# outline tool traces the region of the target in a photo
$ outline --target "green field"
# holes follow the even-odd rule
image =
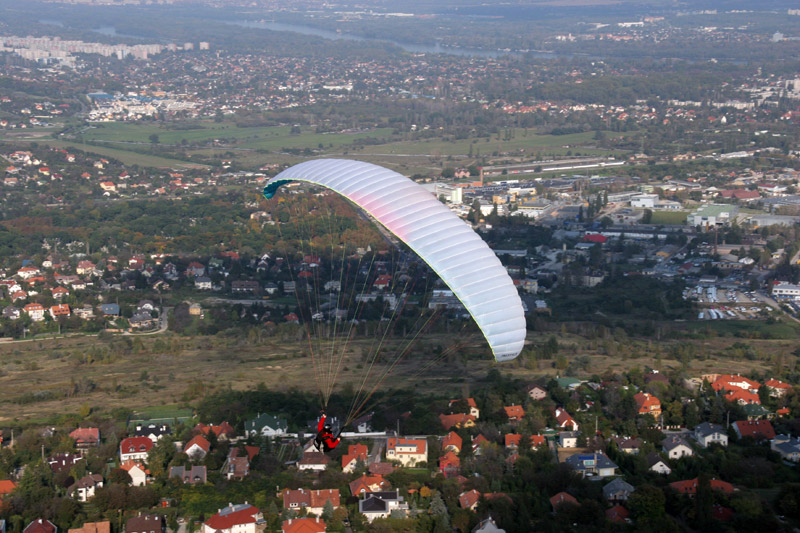
[[[736,320],[707,320],[692,323],[689,327],[692,331],[701,332],[711,331],[718,336],[736,336],[744,338],[779,339],[796,339],[800,333],[800,325],[793,322],[788,322],[769,324],[761,320],[752,320],[748,321]]]
[[[653,211],[651,223],[654,224],[660,224],[681,225],[686,223],[687,216],[689,215],[689,211]]]

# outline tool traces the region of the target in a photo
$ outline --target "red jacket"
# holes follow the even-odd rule
[[[326,414],[323,414],[318,423],[318,432],[320,440],[322,441],[327,448],[331,449],[335,448],[339,444],[340,440],[339,438],[334,439],[334,435],[330,432],[323,432],[323,429],[326,418]]]

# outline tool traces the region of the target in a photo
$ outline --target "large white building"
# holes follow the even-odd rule
[[[777,285],[774,285],[772,289],[772,296],[777,299],[785,299],[800,300],[800,286],[785,282],[781,282]]]

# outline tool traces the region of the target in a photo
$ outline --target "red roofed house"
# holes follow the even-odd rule
[[[80,451],[86,450],[90,448],[99,446],[100,442],[99,428],[77,428],[68,435],[76,441],[76,448]]]
[[[49,308],[49,312],[52,318],[55,319],[62,316],[65,317],[69,317],[71,313],[70,308],[68,304],[57,304]]]
[[[458,498],[459,506],[464,509],[475,510],[479,502],[481,495],[481,493],[474,489],[469,491],[461,493]]]
[[[687,494],[691,496],[696,495],[698,483],[698,478],[693,478],[695,479],[673,482],[668,485],[681,494]],[[710,479],[710,485],[712,490],[718,490],[731,495],[735,489],[730,483],[715,479]]]
[[[456,432],[452,431],[442,439],[442,450],[449,450],[454,451],[457,455],[460,451],[462,446],[462,439]]]
[[[326,530],[326,526],[325,521],[320,518],[294,518],[282,522],[282,533],[324,533]]]
[[[780,397],[787,393],[792,387],[788,384],[776,379],[771,379],[765,382],[765,386],[769,389],[769,393],[771,397]]]
[[[580,505],[576,498],[569,494],[565,492],[561,492],[550,498],[550,502],[553,509],[553,511],[558,511],[558,507],[564,504]]]
[[[650,414],[656,418],[662,414],[660,400],[656,397],[646,393],[638,392],[634,397],[638,407],[638,414],[641,415]]]
[[[749,200],[760,198],[759,192],[754,190],[740,189],[730,189],[726,190],[722,190],[719,194],[721,197],[730,199]]]
[[[23,533],[57,533],[58,529],[53,523],[48,520],[39,518],[33,521],[29,524],[23,529]]]
[[[325,505],[329,500],[334,509],[340,507],[340,494],[339,489],[313,490],[307,490],[303,489],[293,490],[287,489],[283,491],[283,501],[284,509],[299,510],[305,508],[309,514],[316,515],[321,515]]]
[[[194,460],[202,460],[210,450],[210,443],[206,438],[201,435],[195,435],[184,447],[183,452],[185,453]]]
[[[4,497],[12,493],[16,489],[17,485],[14,481],[8,480],[0,480],[0,498]]]
[[[513,405],[511,406],[506,406],[503,408],[506,416],[510,422],[514,423],[522,420],[525,416],[525,412],[522,406],[518,405]]]
[[[474,399],[470,397],[465,399],[457,400],[450,400],[448,407],[452,408],[461,402],[466,402],[466,406],[468,410],[468,414],[474,416],[476,420],[479,418],[480,412]]]
[[[444,456],[439,458],[439,469],[443,474],[445,478],[449,478],[457,476],[460,472],[460,458],[452,451],[448,451]]]
[[[129,437],[122,440],[120,444],[120,462],[146,460],[148,453],[153,446],[152,440],[147,437]]]
[[[57,300],[69,295],[69,290],[63,287],[59,286],[53,288],[51,292],[54,299],[58,299]]]
[[[557,408],[554,413],[555,418],[559,427],[566,430],[573,431],[579,431],[579,424],[565,410],[561,408]]]
[[[467,414],[452,414],[450,415],[440,414],[439,417],[444,429],[448,430],[454,427],[459,428],[469,428],[475,426],[475,417]]]
[[[263,515],[259,509],[245,502],[244,504],[230,505],[208,519],[203,525],[203,533],[256,533],[264,523]]]
[[[757,393],[752,392],[740,389],[734,389],[723,396],[728,401],[735,402],[740,405],[757,404],[761,405],[760,399]]]
[[[150,473],[151,472],[140,463],[132,461],[125,461],[119,467],[127,472],[131,479],[130,486],[142,486],[146,485]]]
[[[629,517],[630,513],[626,508],[619,504],[605,511],[605,515],[607,520],[613,523],[622,523],[626,521]]]
[[[511,449],[516,450],[521,442],[522,434],[505,434],[505,449]],[[544,436],[540,435],[532,435],[530,438],[530,444],[532,448],[544,445],[546,441]]]
[[[737,375],[712,375],[704,375],[703,378],[711,382],[713,390],[718,392],[722,391],[729,392],[733,390],[739,389],[753,392],[757,392],[761,385],[759,383],[745,377]]]
[[[367,465],[368,453],[368,447],[363,444],[348,445],[348,453],[342,457],[342,471],[345,473],[352,473],[356,468],[359,461],[365,466]]]
[[[391,488],[391,484],[380,475],[367,475],[365,474],[348,484],[352,495],[354,496],[358,496],[367,492],[378,492],[388,490]]]
[[[757,440],[770,440],[775,438],[776,434],[770,420],[752,420],[750,421],[737,421],[733,423],[734,430],[739,438],[752,437]]]
[[[390,275],[385,274],[379,275],[375,282],[374,281],[373,286],[375,289],[384,290],[390,286],[392,278]]]
[[[423,439],[387,438],[386,460],[399,462],[404,466],[413,466],[427,461],[427,441]]]
[[[207,425],[198,423],[193,429],[194,433],[199,433],[203,435],[208,435],[209,431],[213,431],[218,440],[227,440],[235,436],[235,430],[227,421],[223,421],[220,425]]]
[[[583,242],[603,244],[607,242],[608,238],[600,234],[586,234],[583,238]]]
[[[40,321],[44,320],[45,313],[45,309],[41,304],[37,303],[29,303],[22,308],[30,317],[32,321]]]

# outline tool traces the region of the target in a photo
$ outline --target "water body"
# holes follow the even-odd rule
[[[370,41],[386,42],[394,45],[408,52],[414,53],[437,54],[445,54],[470,57],[477,57],[494,58],[511,55],[518,56],[524,53],[519,51],[509,51],[443,47],[438,44],[432,45],[423,45],[404,43],[386,39],[369,39],[354,34],[344,33],[320,29],[312,26],[261,21],[241,21],[232,23],[240,26],[274,31],[293,32],[305,35],[311,35],[331,40]],[[526,51],[525,54],[545,58],[554,58],[557,54],[546,52],[532,52]]]

